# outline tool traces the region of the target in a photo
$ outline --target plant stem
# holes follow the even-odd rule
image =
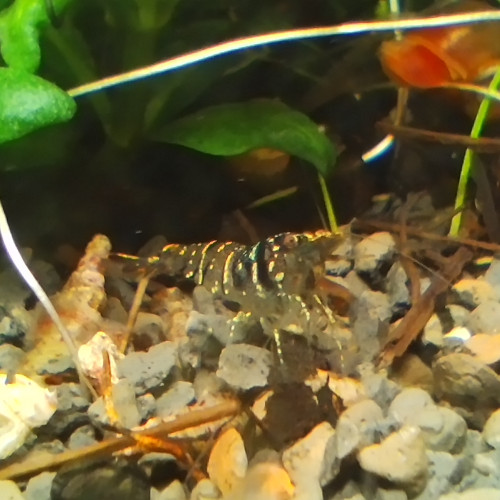
[[[465,153],[459,180],[455,202],[455,209],[460,211],[452,218],[449,234],[452,237],[457,237],[459,233],[462,224],[463,212],[462,210],[465,204],[468,188],[468,184],[470,179],[473,166],[474,156],[474,151],[468,148]],[[476,139],[480,136],[491,107],[492,101],[489,97],[485,97],[480,104],[470,135],[471,139]],[[489,90],[496,91],[500,85],[500,68],[494,76],[489,86]]]
[[[339,232],[338,228],[338,224],[335,215],[330,195],[326,184],[325,179],[319,172],[318,177],[321,188],[323,198],[325,205],[330,231],[333,233],[337,233]]]

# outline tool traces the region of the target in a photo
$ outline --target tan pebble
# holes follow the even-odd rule
[[[223,494],[225,496],[232,492],[245,476],[248,464],[247,458],[242,438],[236,429],[232,428],[222,434],[217,440],[211,452],[207,468],[208,473],[210,478]]]
[[[424,440],[418,427],[405,425],[398,431],[391,434],[379,444],[368,446],[361,450],[358,454],[358,460],[362,468],[367,471],[396,483],[409,484],[420,482],[425,475],[428,467],[428,462]]]
[[[489,365],[494,363],[500,360],[500,334],[494,335],[482,333],[484,334],[477,334],[471,337],[465,344],[465,346],[477,360]]]

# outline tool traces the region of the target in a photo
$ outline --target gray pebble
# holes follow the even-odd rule
[[[193,303],[193,308],[200,313],[205,315],[210,314],[215,314],[214,295],[208,290],[202,286],[197,286],[193,291],[192,297]]]
[[[219,367],[217,371],[217,376],[226,382],[227,384],[236,389],[247,390],[256,387],[262,387],[267,385],[268,378],[273,361],[271,353],[265,349],[247,344],[234,344],[224,348],[219,359]]]
[[[462,279],[453,285],[452,290],[460,304],[461,304],[468,308],[472,309],[476,307],[480,304],[489,301],[499,301],[499,295],[487,281],[478,279]]]
[[[221,498],[220,492],[213,482],[209,479],[203,479],[198,482],[191,492],[190,500],[217,500]]]
[[[380,292],[368,291],[362,293],[355,305],[354,315],[353,332],[359,346],[361,355],[364,361],[371,361],[380,354],[381,345],[384,340],[388,330],[389,321],[392,315],[388,297]]]
[[[496,449],[500,449],[500,410],[495,410],[490,416],[486,422],[483,429],[482,435],[485,442],[492,447]]]
[[[23,345],[27,343],[29,339],[27,339],[33,322],[33,316],[21,305],[2,304],[0,307],[0,344],[8,343],[11,344]]]
[[[369,287],[359,276],[355,271],[351,271],[346,275],[341,284],[345,285],[352,294],[357,298],[361,296],[364,291],[371,291]]]
[[[386,232],[377,232],[365,238],[354,247],[354,268],[359,273],[366,273],[371,274],[377,271],[383,263],[391,259],[396,250],[396,244],[394,239],[390,233]]]
[[[487,476],[499,478],[500,476],[500,450],[491,450],[489,451],[477,454],[473,458],[474,466],[482,475]]]
[[[186,500],[187,498],[184,488],[180,481],[176,480],[172,482],[165,488],[160,492],[158,494],[152,495],[150,500]]]
[[[391,434],[380,443],[363,448],[358,454],[358,460],[361,467],[365,470],[395,483],[404,485],[414,491],[423,489],[428,466],[428,460],[425,448],[425,444],[417,427],[409,426],[403,426],[400,430]]]
[[[341,415],[337,423],[335,436],[337,449],[337,456],[342,459],[354,451],[360,450],[363,447],[374,443],[383,419],[383,414],[382,410],[373,400],[367,399],[359,402],[346,409]]]
[[[451,493],[441,496],[438,500],[500,500],[500,490],[491,488],[479,488],[475,489],[471,489],[471,490],[459,493]]]
[[[428,480],[425,488],[423,492],[417,496],[415,500],[437,500],[442,495],[448,492],[460,481],[462,474],[462,459],[458,457],[445,452],[428,451],[427,456],[429,461]]]
[[[398,311],[403,308],[407,308],[411,303],[409,290],[407,284],[408,278],[406,272],[400,262],[395,262],[388,271],[386,279],[386,292],[388,296],[391,307],[394,311]]]
[[[185,410],[187,406],[195,400],[195,391],[192,383],[184,381],[177,381],[171,385],[171,387],[162,395],[156,400],[157,415],[162,418],[167,418],[177,414],[181,411]]]
[[[375,372],[373,364],[369,363],[363,363],[357,366],[357,372],[369,398],[374,400],[381,408],[387,408],[401,390],[401,389],[397,383],[387,378],[387,374],[385,371]]]
[[[443,327],[439,318],[437,314],[433,313],[427,322],[424,328],[422,335],[421,340],[424,345],[432,345],[440,349],[444,344],[444,336]]]
[[[0,345],[0,370],[9,373],[9,372],[13,373],[17,372],[18,367],[26,356],[25,352],[21,349],[13,345],[9,344]]]
[[[23,494],[21,492],[18,486],[13,481],[7,480],[0,480],[0,498],[3,500],[24,500]]]
[[[118,370],[121,376],[129,380],[134,386],[136,394],[142,394],[163,384],[176,362],[177,346],[172,342],[166,341],[152,347],[146,352],[134,352],[129,354],[124,358],[118,362]]]
[[[473,333],[482,333],[495,334],[500,333],[500,302],[492,300],[488,300],[478,305],[470,314],[467,326]]]
[[[460,408],[475,427],[481,428],[489,415],[500,406],[500,377],[489,367],[479,362],[472,356],[460,353],[452,353],[438,359],[433,368],[436,396],[445,400],[455,407]]]
[[[28,481],[24,494],[24,500],[51,500],[51,489],[53,480],[56,474],[55,472],[43,472],[33,477]]]
[[[136,398],[136,402],[137,406],[140,416],[142,422],[146,421],[151,418],[156,414],[156,401],[154,397],[151,393],[146,393]]]
[[[89,408],[88,413],[92,422],[99,424],[116,426],[118,425],[127,429],[131,429],[139,425],[141,418],[137,407],[134,388],[127,379],[120,379],[118,383],[113,385],[111,395],[113,406],[115,410],[118,422],[111,421],[107,407],[104,401],[103,397],[98,398]]]
[[[500,261],[498,258],[494,258],[491,263],[489,267],[484,275],[484,280],[488,282],[497,292],[500,297]]]
[[[342,258],[338,258],[333,260],[327,260],[325,263],[325,274],[328,276],[341,277],[346,276],[350,272],[352,268],[352,264],[351,260],[346,259]]]
[[[435,404],[430,395],[422,389],[414,387],[403,389],[394,399],[391,404],[388,411],[388,415],[401,425],[409,422],[414,416],[416,414],[427,408],[433,408]]]
[[[82,396],[80,384],[72,383],[64,383],[56,387],[57,397],[57,409],[45,427],[46,431],[51,433],[52,436],[68,435],[71,430],[89,423],[89,418],[87,414],[87,410],[90,404],[88,400]]]
[[[67,442],[67,447],[73,450],[78,449],[95,444],[97,441],[95,437],[95,432],[94,428],[90,425],[86,425],[78,428],[72,433]]]
[[[395,489],[391,489],[377,488],[374,498],[374,500],[407,500],[408,496],[404,490]]]

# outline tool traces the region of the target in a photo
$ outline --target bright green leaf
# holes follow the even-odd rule
[[[63,122],[71,119],[76,110],[76,105],[72,98],[65,92],[46,80],[28,73],[8,68],[0,68],[0,144],[24,136],[30,132],[48,125]]]
[[[37,70],[40,63],[40,56],[39,37],[40,31],[50,23],[50,14],[48,8],[49,3],[45,0],[16,0],[14,3],[0,13],[0,36],[2,57],[8,66],[33,73]],[[51,0],[53,15],[59,15],[71,0]]]
[[[243,103],[227,104],[211,107],[171,123],[153,135],[155,140],[182,145],[211,155],[230,156],[236,155],[260,148],[270,148],[285,152],[303,159],[314,165],[319,172],[326,175],[333,166],[336,158],[336,151],[332,144],[318,128],[318,126],[305,115],[291,109],[279,102],[271,100],[256,100]]]

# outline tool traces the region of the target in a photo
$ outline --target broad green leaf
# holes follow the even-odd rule
[[[269,100],[256,100],[242,103],[225,104],[208,108],[171,123],[154,134],[153,139],[185,146],[208,154],[224,156],[233,156],[260,148],[269,148],[279,150],[301,158],[313,164],[320,173],[326,175],[333,166],[336,158],[336,152],[333,145],[318,128],[318,126],[305,115],[289,108],[280,102]]]
[[[76,110],[76,105],[73,99],[55,85],[35,75],[9,68],[0,68],[0,144],[24,136],[30,132],[48,125],[63,122],[71,119]]]
[[[51,14],[58,15],[71,0],[51,0],[52,13],[48,11],[49,2],[45,0],[15,0],[15,2],[0,13],[0,30],[1,52],[3,58],[7,65],[13,68],[20,69],[33,73],[37,70],[40,63],[39,35],[41,30],[49,25]]]

